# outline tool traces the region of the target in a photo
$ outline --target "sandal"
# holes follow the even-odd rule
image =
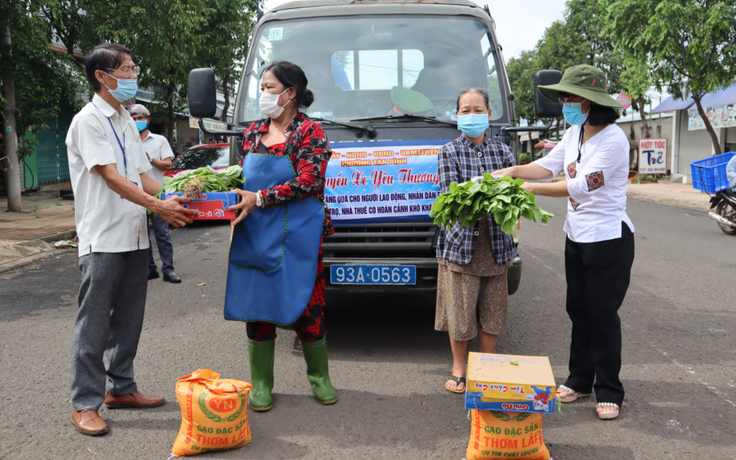
[[[448,378],[448,381],[451,380],[455,382],[457,387],[458,386],[462,383],[463,384],[463,388],[462,390],[454,389],[450,387],[445,382],[445,389],[450,392],[457,394],[461,394],[465,393],[466,387],[466,378],[464,377],[459,377],[452,375]]]
[[[620,410],[618,404],[602,402],[597,404],[596,409],[597,414],[600,420],[610,420],[618,418]],[[604,411],[598,410],[602,408],[613,408],[613,410],[608,410]]]
[[[574,390],[564,385],[559,385],[556,394],[561,403],[570,403],[575,401],[580,398],[591,396],[591,393],[581,393]]]

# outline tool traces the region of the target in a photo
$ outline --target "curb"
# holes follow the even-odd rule
[[[677,207],[696,210],[706,212],[710,209],[710,205],[708,203],[704,203],[681,200],[656,197],[650,195],[633,192],[627,192],[627,198],[667,205]]]
[[[56,255],[59,255],[73,252],[78,250],[75,248],[68,248],[66,249],[60,249],[53,252],[45,252],[17,259],[0,264],[0,273],[10,271]]]
[[[34,254],[0,263],[0,273],[12,270],[50,257],[56,255],[64,254],[77,251],[77,248],[73,248],[57,249],[52,246],[47,250]],[[34,241],[43,242],[47,246],[56,241],[73,239],[78,233],[74,230],[65,230],[33,240],[28,240],[24,245]]]

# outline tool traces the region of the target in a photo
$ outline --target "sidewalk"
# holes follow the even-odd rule
[[[636,199],[706,211],[710,210],[710,194],[693,189],[692,184],[672,183],[666,183],[662,181],[655,183],[648,182],[639,184],[629,182],[627,196],[631,199]]]
[[[68,240],[76,237],[74,214],[74,201],[60,199],[58,191],[43,191],[22,197],[23,213],[7,213],[7,199],[0,196],[0,272],[12,269],[46,257],[77,250],[75,249],[56,249],[51,243],[61,240]],[[628,183],[628,198],[708,211],[710,195],[693,189],[691,185],[661,182],[659,183]]]
[[[76,236],[74,213],[74,202],[70,200],[62,200],[59,195],[59,191],[52,190],[33,193],[22,197],[22,213],[13,213],[7,212],[7,197],[0,197],[0,272],[6,271],[46,257],[71,251],[76,249],[56,249],[51,243],[61,240],[69,240]]]

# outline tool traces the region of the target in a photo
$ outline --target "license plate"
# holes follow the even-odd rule
[[[409,265],[332,265],[330,273],[332,284],[363,285],[416,285],[416,267]]]

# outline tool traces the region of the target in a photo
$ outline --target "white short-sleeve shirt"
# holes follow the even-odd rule
[[[92,100],[74,117],[66,138],[67,152],[72,186],[75,199],[75,218],[79,242],[79,257],[94,253],[117,253],[149,248],[146,209],[125,199],[108,187],[107,183],[94,167],[115,164],[119,173],[133,182],[142,189],[140,174],[149,170],[151,166],[147,158],[134,122],[126,110],[122,107],[117,111],[96,94]]]
[[[174,154],[165,136],[154,134],[149,131],[147,136],[142,141],[143,147],[146,153],[154,160],[164,160],[167,158],[174,158]],[[162,184],[163,184],[163,171],[154,166],[153,165],[148,174]]]
[[[634,233],[634,226],[626,212],[630,146],[627,137],[619,126],[612,123],[582,145],[580,160],[578,164],[578,149],[581,126],[573,126],[568,130],[559,144],[545,157],[534,162],[538,165],[552,172],[548,180],[554,177],[564,169],[568,185],[568,210],[564,230],[572,242],[587,243],[611,240],[621,237],[621,222],[625,222],[629,229]]]

